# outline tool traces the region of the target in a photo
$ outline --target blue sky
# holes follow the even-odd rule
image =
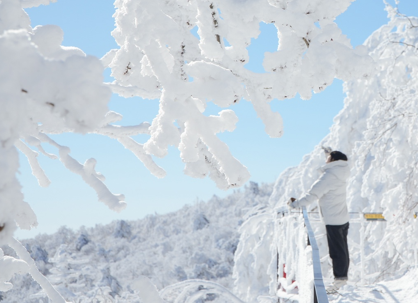
[[[19,231],[16,235],[20,238],[31,237],[39,233],[53,233],[62,225],[74,228],[104,224],[119,219],[132,220],[156,213],[162,214],[179,209],[184,205],[194,203],[197,199],[206,201],[215,194],[222,197],[233,192],[219,190],[210,179],[194,179],[183,174],[184,165],[179,158],[179,151],[170,147],[169,156],[155,161],[167,171],[167,178],[157,179],[148,172],[141,162],[114,140],[95,135],[66,134],[53,137],[58,142],[71,148],[71,155],[80,162],[92,157],[98,161],[97,170],[106,175],[106,183],[113,193],[124,193],[129,207],[120,214],[114,212],[98,201],[95,192],[77,176],[66,170],[60,162],[40,156],[39,160],[52,183],[48,188],[40,188],[32,175],[26,159],[22,156],[19,179],[22,184],[26,202],[30,203],[38,217],[39,226],[31,231]],[[341,81],[336,81],[323,92],[306,101],[296,98],[284,101],[272,100],[272,110],[280,112],[284,121],[284,134],[282,138],[272,139],[265,134],[262,122],[257,117],[250,103],[243,101],[232,108],[240,119],[233,133],[223,133],[219,135],[229,146],[234,156],[247,166],[252,176],[250,180],[260,183],[272,183],[286,167],[297,165],[328,132],[334,117],[343,107],[344,94]],[[113,0],[58,0],[57,3],[27,10],[33,25],[58,24],[64,31],[64,45],[80,47],[86,54],[102,57],[108,50],[118,47],[110,34],[114,27],[113,12]],[[382,0],[356,0],[336,21],[342,30],[351,40],[353,47],[361,44],[375,30],[388,21]],[[108,108],[124,115],[123,124],[128,125],[146,121],[151,122],[158,110],[158,101],[137,98],[125,99],[114,95]],[[262,73],[262,59],[266,51],[274,51],[277,46],[276,31],[272,25],[261,24],[261,35],[249,46],[250,60],[246,68]],[[408,15],[418,16],[418,5],[416,0],[402,0],[399,5],[400,11]],[[107,70],[104,81],[112,81]],[[141,142],[147,138],[140,137]]]

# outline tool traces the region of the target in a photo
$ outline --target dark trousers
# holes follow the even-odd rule
[[[327,235],[329,250],[329,254],[332,260],[334,277],[338,279],[339,278],[347,278],[348,274],[349,262],[349,253],[347,241],[348,230],[349,228],[349,223],[341,225],[326,225]]]

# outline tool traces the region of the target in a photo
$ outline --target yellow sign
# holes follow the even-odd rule
[[[382,213],[365,213],[364,216],[365,219],[370,220],[385,220],[385,219]]]
[[[365,219],[368,220],[385,220],[385,219],[382,213],[365,213],[364,216]],[[418,213],[415,213],[414,216],[415,220],[418,216]]]

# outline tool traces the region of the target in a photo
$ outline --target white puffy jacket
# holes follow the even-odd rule
[[[308,205],[318,199],[319,207],[322,219],[326,225],[341,225],[347,223],[349,220],[349,216],[346,201],[346,181],[348,178],[350,173],[348,163],[347,161],[340,160],[328,163],[320,169],[324,172],[319,179],[314,183],[309,191],[301,198],[293,202],[291,206],[295,208]]]

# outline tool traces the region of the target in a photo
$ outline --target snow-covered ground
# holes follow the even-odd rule
[[[390,302],[402,302],[409,303],[418,302],[418,269],[410,269],[412,270],[400,277],[394,279],[365,286],[346,285],[340,290],[338,294],[332,295],[329,296],[330,301],[334,303],[363,302],[371,303]]]

